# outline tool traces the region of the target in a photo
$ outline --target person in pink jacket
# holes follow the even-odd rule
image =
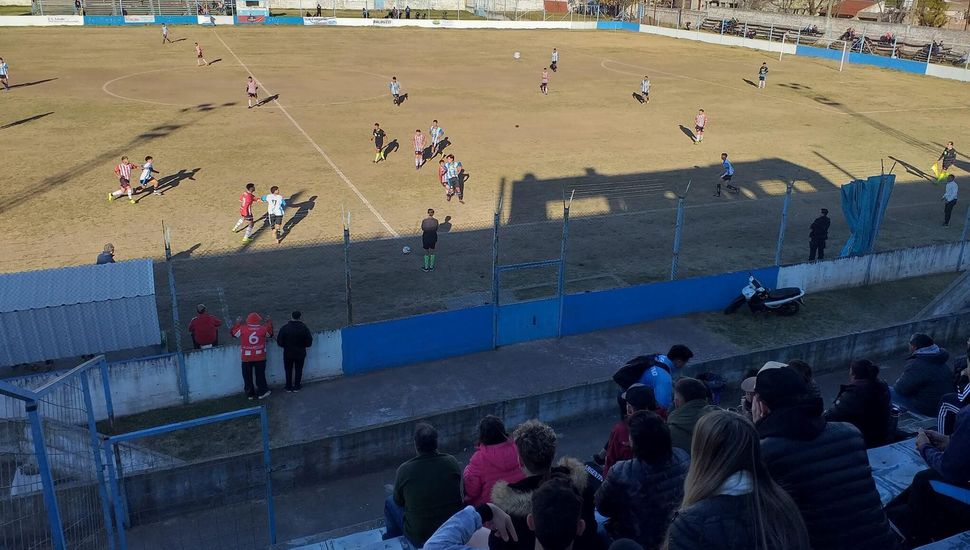
[[[479,443],[463,473],[464,492],[466,505],[477,506],[489,502],[493,486],[499,481],[514,483],[523,479],[525,475],[519,462],[517,450],[514,441],[509,438],[502,420],[489,414],[480,421],[479,430]]]

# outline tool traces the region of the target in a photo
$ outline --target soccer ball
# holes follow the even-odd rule
[[[404,246],[402,250],[402,253],[406,255],[411,253],[411,247],[409,246]]]
[[[520,59],[521,55],[520,52],[517,51],[513,53],[513,59],[517,60]]]

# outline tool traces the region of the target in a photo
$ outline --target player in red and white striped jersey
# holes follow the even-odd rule
[[[127,193],[130,203],[136,203],[132,197],[132,189],[130,183],[131,173],[132,169],[137,169],[140,167],[130,162],[127,156],[123,156],[120,164],[113,169],[119,180],[120,188],[117,190],[108,194],[108,200],[109,202]]]

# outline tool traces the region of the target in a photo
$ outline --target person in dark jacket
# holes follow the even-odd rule
[[[96,261],[96,265],[101,265],[111,263],[115,263],[114,256],[114,252],[115,250],[113,244],[109,243],[104,245],[102,252],[98,254]]]
[[[280,329],[276,339],[278,344],[283,350],[283,359],[286,384],[284,389],[288,392],[299,392],[302,388],[302,377],[306,354],[306,349],[312,346],[313,340],[312,334],[302,321],[302,313],[298,311],[293,311],[289,322]]]
[[[882,507],[880,497],[872,477],[864,440],[858,429],[847,423],[826,421],[823,417],[823,399],[806,397],[807,389],[801,376],[790,368],[761,370],[757,376],[752,411],[761,440],[761,445],[767,467],[773,477],[791,496],[801,511],[814,550],[886,550],[896,547],[896,540]]]
[[[685,482],[683,502],[667,535],[668,550],[809,550],[809,538],[801,514],[790,496],[773,480],[762,459],[758,433],[750,420],[737,413],[718,410],[705,415],[697,423],[693,440],[691,465]]]
[[[527,517],[532,514],[533,495],[545,482],[554,477],[567,477],[583,498],[581,518],[586,526],[596,526],[595,514],[594,493],[583,464],[572,458],[562,458],[556,466],[552,464],[556,453],[556,435],[552,428],[536,420],[530,420],[517,427],[513,434],[520,462],[527,477],[515,483],[497,482],[492,489],[491,502],[510,515],[518,536],[518,541],[504,541],[493,533],[489,538],[489,549],[494,550],[534,550],[536,537],[529,527]],[[586,528],[576,539],[574,546],[575,550],[601,550],[604,545],[597,535],[595,527]]]
[[[955,430],[951,436],[946,436],[932,430],[920,431],[915,443],[921,455],[930,468],[916,474],[911,485],[887,506],[887,511],[896,526],[902,531],[911,547],[916,547],[951,536],[966,529],[970,524],[970,505],[940,494],[930,485],[934,480],[965,489],[970,489],[970,406],[964,406],[957,416]]]
[[[615,424],[611,431],[605,451],[602,473],[603,477],[607,476],[610,469],[617,462],[634,458],[634,454],[631,446],[629,428],[627,423],[629,416],[638,411],[645,410],[659,414],[663,419],[662,411],[658,406],[652,388],[637,383],[632,385],[622,396],[627,408],[627,417]]]
[[[830,218],[828,218],[828,210],[824,208],[820,212],[820,216],[813,221],[810,227],[810,250],[809,261],[824,260],[824,252],[831,222]]]
[[[953,391],[953,373],[947,365],[949,357],[947,350],[936,345],[931,337],[925,334],[917,333],[910,338],[910,354],[907,358],[902,374],[896,381],[892,388],[893,402],[902,407],[926,416],[936,417],[942,396]]]
[[[672,443],[674,447],[690,452],[691,442],[695,425],[700,418],[710,410],[707,387],[699,380],[685,377],[678,380],[674,387],[674,410],[668,415],[667,422],[670,432]]]
[[[848,422],[857,427],[863,435],[867,449],[892,443],[893,437],[891,420],[892,406],[888,385],[879,378],[879,367],[868,360],[857,360],[850,365],[849,384],[841,385],[839,393],[832,407],[824,412],[824,418],[830,422]]]
[[[802,376],[807,388],[809,397],[821,397],[821,391],[817,383],[814,379],[812,368],[806,361],[795,359],[788,362],[788,367],[792,368]]]
[[[393,494],[386,499],[384,508],[386,531],[383,536],[385,540],[404,535],[416,548],[421,548],[429,537],[447,520],[463,507],[461,491],[461,467],[453,456],[438,451],[438,432],[430,424],[420,423],[415,426],[414,439],[417,455],[400,466],[397,471]]]
[[[683,486],[689,464],[689,455],[682,449],[672,447],[670,430],[659,416],[649,411],[638,411],[629,418],[630,440],[636,458],[617,462],[595,494],[596,507],[600,514],[608,518],[605,529],[614,538],[628,538],[636,541],[646,550],[659,550],[662,544],[674,512],[683,498]]]

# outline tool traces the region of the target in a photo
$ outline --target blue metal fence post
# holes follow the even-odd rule
[[[66,550],[66,543],[63,531],[51,468],[47,458],[43,429],[38,411],[38,401],[29,401],[24,404],[30,425],[33,444],[43,488],[44,500],[52,537],[52,544],[55,550]]]
[[[565,279],[568,236],[569,212],[575,191],[573,190],[568,201],[564,201],[563,222],[560,261],[558,272],[557,291],[559,313],[557,323],[557,336],[562,338],[562,329],[564,310]]]
[[[275,513],[271,476],[272,476],[272,468],[270,450],[269,428],[266,407],[260,407],[260,414],[263,456],[266,478],[266,491],[268,522],[270,545],[275,545],[277,541]]]
[[[178,302],[171,253],[171,232],[169,227],[163,223],[163,228],[164,246],[168,281],[172,306],[173,326],[173,335],[175,340],[178,368],[178,382],[179,390],[183,403],[187,404],[189,399],[189,395],[186,369],[180,334],[180,322],[178,308]]]
[[[114,505],[115,517],[115,524],[118,536],[119,545],[122,550],[127,550],[127,545],[125,531],[125,520],[126,516],[119,486],[118,472],[117,472],[114,461],[114,450],[116,446],[108,439],[102,443],[103,452],[106,460],[111,497]]]
[[[788,214],[794,183],[793,179],[786,187],[786,194],[784,202],[780,224],[775,256],[775,266],[781,266],[782,253]]]
[[[679,266],[679,256],[681,245],[682,229],[683,229],[685,210],[685,204],[686,190],[684,194],[678,196],[677,212],[672,257],[670,280],[676,280]],[[690,180],[686,189],[689,190],[690,184]]]
[[[99,493],[104,523],[107,534],[109,550],[113,550],[115,546],[115,541],[109,505],[109,500],[104,473],[103,457],[99,441],[87,371],[79,374],[84,395],[91,446],[96,472]]]
[[[501,202],[494,215],[493,226],[492,255],[492,292],[493,312],[492,335],[492,344],[494,350],[498,346],[499,296],[500,298],[499,288],[500,284],[498,264],[498,252]]]

